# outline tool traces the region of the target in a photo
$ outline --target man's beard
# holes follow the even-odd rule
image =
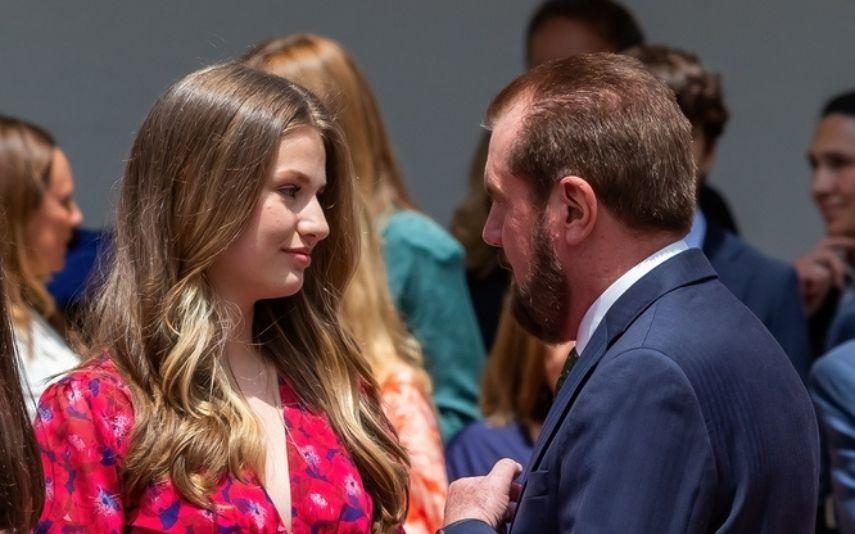
[[[567,340],[563,332],[569,311],[570,289],[560,264],[555,254],[546,231],[544,222],[539,220],[532,235],[533,249],[533,264],[525,280],[512,287],[512,313],[520,325],[531,334],[547,343],[559,343]]]

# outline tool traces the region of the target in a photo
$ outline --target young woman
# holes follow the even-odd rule
[[[438,409],[443,440],[447,441],[467,423],[480,417],[477,405],[479,379],[484,360],[484,350],[465,284],[462,248],[445,230],[428,218],[414,210],[393,154],[377,104],[367,82],[348,53],[336,42],[314,35],[296,35],[262,43],[244,58],[248,64],[299,83],[320,97],[335,114],[343,129],[350,147],[361,194],[382,237],[384,262],[393,299],[409,329],[421,345],[427,370],[433,382],[433,396]]]
[[[25,397],[22,393],[20,371],[6,305],[6,282],[2,267],[0,267],[0,404],[3,408],[0,412],[0,532],[11,531],[28,531],[36,525],[44,499],[44,488],[39,453],[28,415]]]
[[[289,532],[390,532],[403,522],[407,497],[406,457],[383,414],[372,372],[338,319],[339,301],[356,263],[359,229],[353,206],[352,175],[343,139],[319,104],[307,91],[278,78],[233,63],[200,70],[177,82],[157,101],[139,130],[128,160],[120,197],[111,270],[89,320],[94,358],[44,393],[36,427],[46,474],[47,500],[40,527],[58,532],[67,527],[109,532],[138,527],[152,531]]]
[[[49,133],[39,127],[16,118],[0,116],[0,213],[7,237],[3,247],[3,260],[6,265],[8,300],[18,351],[23,363],[24,390],[28,397],[30,414],[34,416],[36,402],[51,377],[75,366],[80,362],[62,335],[64,324],[45,285],[51,275],[62,269],[73,230],[81,224],[83,217],[74,200],[74,182],[68,161]]]

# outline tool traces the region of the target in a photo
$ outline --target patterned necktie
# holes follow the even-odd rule
[[[566,360],[558,379],[556,389],[556,394],[561,388],[567,377],[572,369],[576,363],[578,359],[579,355],[574,347],[569,354]]]

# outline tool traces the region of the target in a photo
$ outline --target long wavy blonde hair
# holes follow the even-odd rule
[[[45,280],[39,276],[35,258],[27,246],[26,233],[26,224],[42,204],[45,192],[50,184],[54,151],[57,146],[52,136],[40,127],[14,117],[0,116],[0,217],[7,237],[2,244],[2,258],[6,268],[8,300],[11,315],[14,323],[19,326],[28,326],[31,319],[31,309],[61,328],[61,322],[55,315],[55,304],[45,285]]]
[[[323,101],[342,127],[350,150],[363,199],[374,217],[388,215],[395,209],[414,209],[414,204],[406,188],[381,116],[379,108],[367,81],[348,52],[334,40],[311,34],[299,34],[267,40],[259,44],[242,59],[249,65],[285,78],[306,87]]]
[[[423,357],[419,343],[408,331],[393,302],[390,292],[380,249],[380,244],[365,206],[360,206],[362,224],[361,241],[361,254],[354,277],[346,290],[342,300],[342,319],[359,342],[377,380],[380,384],[384,383],[397,364],[404,364],[413,371],[417,386],[427,400],[431,399],[431,381],[424,368]]]
[[[324,412],[351,454],[375,503],[374,531],[387,532],[404,521],[407,499],[407,459],[382,411],[375,380],[358,347],[338,318],[340,300],[354,270],[359,251],[359,222],[354,209],[351,165],[342,136],[313,95],[285,80],[234,63],[198,70],[173,85],[155,104],[139,130],[129,156],[120,194],[112,266],[88,321],[94,351],[107,350],[133,390],[136,422],[125,464],[124,479],[128,497],[134,499],[150,484],[168,477],[182,496],[199,506],[210,506],[208,495],[227,472],[241,479],[248,470],[263,474],[264,446],[258,423],[230,379],[223,353],[232,327],[230,310],[219,300],[206,279],[206,271],[244,229],[271,169],[282,137],[302,125],[317,129],[325,144],[328,182],[323,204],[331,235],[317,246],[301,292],[292,297],[256,303],[252,337],[308,406]]]

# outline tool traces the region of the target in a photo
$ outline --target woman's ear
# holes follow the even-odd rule
[[[559,181],[556,200],[563,215],[562,222],[562,234],[566,243],[570,245],[577,245],[590,235],[596,223],[598,206],[596,195],[588,182],[577,176],[566,176]]]

